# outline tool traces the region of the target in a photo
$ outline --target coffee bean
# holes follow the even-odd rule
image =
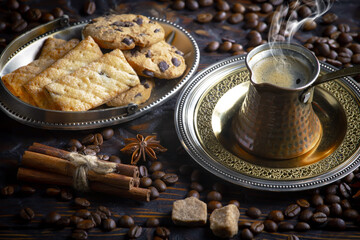
[[[91,150],[95,152],[95,153],[99,153],[100,151],[100,147],[98,145],[92,144],[91,145],[87,145],[86,149],[83,151],[86,152],[86,150]]]
[[[352,196],[352,191],[350,187],[347,183],[343,182],[344,183],[340,183],[339,187],[339,191],[342,197],[346,198],[350,198],[348,197]],[[337,58],[341,61],[339,58],[339,57]],[[349,56],[348,54],[347,56]]]
[[[333,216],[338,217],[342,215],[342,209],[340,204],[338,203],[332,203],[330,206],[330,215]]]
[[[244,17],[243,14],[239,13],[235,13],[231,14],[227,20],[229,23],[233,24],[237,24],[243,21]]]
[[[63,10],[61,8],[57,7],[55,8],[51,11],[52,15],[56,18],[62,17],[64,14]]]
[[[278,226],[278,231],[284,232],[287,231],[292,231],[294,229],[294,225],[292,223],[288,222],[280,222]]]
[[[270,0],[270,2],[273,6],[277,6],[282,4],[283,2],[283,0]]]
[[[70,224],[70,218],[68,217],[61,217],[56,223],[55,222],[56,228],[62,229],[69,226]]]
[[[246,13],[244,17],[245,20],[248,21],[254,21],[259,19],[259,16],[255,13],[249,12],[251,13]]]
[[[142,177],[140,180],[140,186],[144,188],[146,188],[150,186],[151,186],[152,182],[152,179],[148,177]]]
[[[308,20],[304,22],[303,29],[305,31],[311,31],[315,29],[316,29],[317,25],[315,21],[313,20]]]
[[[4,196],[9,196],[13,195],[15,190],[13,186],[9,185],[10,186],[6,186],[1,189],[1,194]]]
[[[270,232],[276,232],[278,228],[278,225],[273,221],[268,219],[266,220],[265,220],[263,224],[264,224],[264,227],[265,231]]]
[[[211,21],[213,17],[214,16],[210,13],[202,13],[198,14],[196,18],[197,22],[202,23],[207,23]]]
[[[332,59],[336,59],[338,56],[337,52],[335,50],[331,50],[329,56],[328,54],[328,58]]]
[[[298,18],[298,14],[297,11],[289,11],[287,15],[287,18],[290,19],[297,19]]]
[[[270,211],[270,212],[267,217],[267,219],[272,220],[276,222],[280,222],[284,220],[284,216],[282,211],[278,210],[274,210]]]
[[[259,12],[261,9],[261,7],[257,5],[253,4],[254,5],[249,5],[247,8],[248,11],[251,12]]]
[[[325,61],[332,65],[336,67],[341,67],[342,65],[342,63],[340,61],[332,59],[328,59]]]
[[[41,21],[43,22],[47,22],[51,21],[55,19],[53,15],[50,13],[44,13],[43,15],[42,13]]]
[[[322,33],[324,37],[325,36],[330,37],[330,35],[337,31],[337,27],[333,25],[328,25],[330,26],[325,27]]]
[[[95,227],[95,223],[93,221],[89,219],[86,219],[82,221],[78,223],[77,222],[76,228],[86,230],[90,229]]]
[[[70,224],[74,226],[76,226],[78,222],[83,221],[83,218],[82,218],[78,216],[73,215],[71,216],[70,217]]]
[[[200,183],[196,182],[192,182],[190,185],[190,189],[197,190],[195,191],[201,192],[205,189],[203,187]]]
[[[186,0],[185,3],[186,8],[192,11],[194,11],[198,9],[199,9],[199,3],[195,0]]]
[[[230,200],[228,204],[233,204],[238,208],[240,208],[240,205],[239,201],[235,200]]]
[[[359,214],[357,210],[353,209],[348,209],[344,210],[342,216],[345,218],[343,219],[354,221],[359,217]]]
[[[55,224],[61,217],[61,215],[56,212],[53,211],[53,212],[48,213],[45,218],[45,222],[48,224]]]
[[[22,19],[22,17],[20,13],[15,11],[13,11],[12,13],[11,11],[10,17],[10,21],[14,23]]]
[[[349,30],[351,30],[349,25],[347,24],[339,24],[338,27],[339,31],[343,33],[347,33],[351,31]]]
[[[83,146],[79,140],[75,139],[71,139],[68,143],[67,146],[69,147],[73,147],[73,146],[77,148],[75,149],[79,149]]]
[[[121,159],[117,156],[113,155],[111,157],[110,155],[109,161],[117,163],[121,163]]]
[[[328,218],[327,226],[330,230],[334,231],[334,230],[338,231],[342,231],[346,229],[346,224],[344,220],[340,218],[330,218],[329,220]]]
[[[171,8],[174,10],[181,10],[185,8],[185,2],[180,0],[178,0],[174,1],[171,5]]]
[[[336,14],[332,13],[327,13],[323,15],[322,18],[322,22],[325,24],[330,24],[334,22],[338,19],[338,16]]]
[[[254,239],[254,235],[253,234],[250,230],[251,229],[246,228],[242,230],[241,233],[241,239],[246,240],[250,240]]]
[[[230,51],[230,50],[232,47],[232,43],[229,41],[224,41],[226,42],[221,43],[219,47],[219,51],[222,52],[226,52]]]
[[[150,173],[151,172],[152,173],[156,171],[160,171],[162,168],[162,163],[159,161],[156,161],[152,162],[152,163],[148,169]]]
[[[301,211],[299,216],[299,220],[303,221],[304,222],[309,222],[313,215],[313,213],[310,209],[306,209],[302,211]]]
[[[294,228],[295,231],[303,232],[311,229],[310,225],[308,223],[304,222],[297,222],[297,223]]]
[[[295,235],[289,235],[287,238],[287,240],[300,240],[299,237],[298,237]]]
[[[92,144],[94,142],[95,136],[94,134],[89,134],[85,136],[81,141],[81,143],[85,145]]]
[[[27,207],[23,208],[20,211],[20,215],[21,219],[25,220],[26,221],[30,221],[35,218],[35,214],[33,210],[31,208]]]
[[[243,4],[239,3],[235,3],[232,7],[231,10],[235,13],[239,13],[243,14],[246,10],[245,6]]]
[[[160,194],[159,193],[159,192],[155,187],[151,186],[147,189],[150,189],[150,196],[151,200],[158,198]]]
[[[327,43],[323,43],[315,42],[314,45],[314,50],[317,55],[320,55],[326,57],[330,54],[330,47]]]
[[[220,201],[222,200],[222,196],[219,192],[215,191],[212,191],[208,193],[207,196],[207,200],[210,201]]]
[[[32,9],[29,9],[26,13],[26,19],[31,22],[35,22],[40,20],[42,15],[41,10],[36,8]]]
[[[146,224],[145,222],[146,227],[155,227],[159,226],[160,222],[158,218],[152,217],[151,217],[147,219]]]
[[[316,212],[322,212],[326,214],[328,217],[330,214],[330,208],[326,205],[322,205],[324,204],[317,206],[316,208]]]
[[[256,219],[260,217],[261,215],[261,210],[255,207],[251,207],[247,209],[246,214],[248,216],[251,218]]]
[[[66,201],[70,201],[73,197],[72,193],[68,190],[66,189],[62,189],[60,193],[61,199]]]
[[[91,219],[95,224],[95,226],[101,226],[102,222],[102,219],[99,213],[99,211],[95,212],[91,212],[91,216],[88,218]]]
[[[349,45],[349,49],[354,53],[352,54],[356,54],[360,53],[360,44],[357,43],[353,43]],[[351,174],[347,175],[344,179],[345,182],[350,183],[351,183],[355,176],[352,172]],[[348,179],[349,178],[351,179]]]
[[[264,226],[263,222],[259,221],[255,221],[257,222],[253,222],[250,227],[251,232],[254,234],[258,234],[260,233],[264,230]]]
[[[351,205],[349,201],[350,200],[344,199],[340,201],[340,204],[343,210],[350,209],[351,207]]]
[[[213,21],[219,22],[223,21],[227,19],[227,13],[224,11],[220,11],[216,12],[216,13],[213,18],[215,20]]]
[[[124,215],[120,217],[118,221],[118,226],[124,228],[129,228],[135,225],[133,218],[127,215]]]
[[[164,227],[156,227],[155,234],[163,239],[165,239],[169,237],[170,235],[170,230],[168,228]]]
[[[247,221],[242,221],[238,223],[238,225],[239,229],[250,228],[250,227],[252,223]]]
[[[86,208],[90,206],[90,202],[86,199],[85,198],[81,198],[77,197],[74,201],[77,206]]]
[[[75,216],[77,216],[81,218],[86,219],[91,215],[91,212],[89,210],[85,209],[80,209],[75,212]]]
[[[207,52],[212,52],[217,51],[220,45],[220,43],[216,41],[211,41],[213,42],[208,43],[205,49]],[[184,166],[188,166],[190,165],[186,165]]]
[[[213,0],[200,0],[198,1],[200,6],[203,7],[207,7],[212,5],[213,4]]]
[[[265,2],[267,3],[263,3],[261,6],[261,12],[265,13],[269,13],[269,12],[273,11],[273,5],[270,5],[272,4]]]
[[[309,7],[302,5],[304,6],[302,6],[298,9],[298,13],[301,18],[305,18],[310,16],[312,13]]]
[[[322,195],[317,194],[315,194],[312,196],[311,203],[315,206],[323,205],[324,203],[324,201],[322,197],[320,196]]]
[[[267,28],[267,24],[264,22],[258,22],[258,24],[255,29],[256,31],[260,32],[260,33],[265,31]]]
[[[197,169],[196,169],[192,171],[190,178],[191,182],[199,182],[201,177],[200,171]]]
[[[103,143],[103,138],[102,134],[98,133],[97,132],[94,136],[94,143],[93,141],[94,145],[96,145],[101,146]]]
[[[86,231],[81,229],[74,229],[71,235],[72,240],[73,239],[80,240],[84,240],[88,238],[88,235]]]
[[[300,213],[301,209],[299,205],[295,204],[293,204],[289,205],[285,210],[284,213],[285,217],[291,218],[296,216]]]
[[[156,171],[154,172],[153,172],[151,176],[153,180],[160,179],[164,176],[165,176],[165,172],[161,171]]]
[[[102,221],[102,228],[106,231],[110,231],[116,228],[116,224],[114,220],[110,218],[107,218],[109,219],[104,219],[106,220]]]
[[[305,209],[310,207],[310,203],[305,199],[299,199],[295,202],[303,209]]]
[[[96,5],[94,1],[90,0],[89,0],[85,2],[83,6],[84,13],[88,15],[91,15],[95,13],[96,9]]]
[[[187,197],[195,197],[199,199],[200,197],[200,195],[198,191],[194,190],[190,190],[187,195]]]
[[[325,197],[325,202],[328,204],[336,203],[340,203],[340,197],[336,195],[332,194],[327,194]]]
[[[131,227],[130,228],[128,232],[129,239],[130,237],[131,239],[140,237],[142,233],[142,228],[140,226],[136,225],[135,225]]]
[[[14,32],[20,32],[24,30],[26,29],[24,28],[26,28],[28,24],[27,23],[24,19],[21,19],[15,22],[11,25],[11,31]]]
[[[313,224],[318,225],[325,224],[327,221],[327,215],[325,213],[321,212],[318,212],[314,213],[311,219]]]
[[[108,208],[104,206],[100,206],[97,208],[97,212],[98,211],[105,214],[107,217],[111,217],[112,215],[112,214],[109,208]]]
[[[35,193],[36,191],[36,189],[32,187],[28,186],[21,186],[20,191],[23,195],[30,195]]]
[[[351,58],[351,62],[354,64],[360,64],[360,54],[354,54]]]
[[[166,184],[160,179],[155,179],[153,182],[153,186],[160,192],[164,192],[166,189]]]
[[[172,173],[168,173],[164,175],[161,179],[166,185],[170,185],[175,184],[178,180],[178,176],[176,174]]]
[[[7,8],[11,10],[15,10],[19,8],[19,2],[15,0],[8,0],[6,4]]]
[[[345,45],[353,41],[353,39],[351,35],[347,33],[343,32],[341,32],[338,37],[337,40],[340,44]]]
[[[224,0],[218,0],[215,5],[215,8],[219,11],[229,11],[230,9],[230,5]]]
[[[248,40],[249,38],[249,44],[248,42],[249,47],[254,47],[260,44],[261,44],[262,38],[260,33],[254,30],[253,30],[249,32],[246,37],[247,37]]]
[[[46,190],[46,194],[49,196],[58,196],[60,194],[61,190],[58,188],[47,188]]]
[[[213,200],[214,201],[209,201],[207,205],[208,211],[211,212],[216,209],[221,208],[222,206],[221,202]]]

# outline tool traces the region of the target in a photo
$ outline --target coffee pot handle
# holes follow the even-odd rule
[[[347,68],[328,73],[318,77],[317,80],[311,85],[314,86],[323,83],[339,78],[349,76],[353,76],[359,74],[360,74],[360,65],[359,65]]]

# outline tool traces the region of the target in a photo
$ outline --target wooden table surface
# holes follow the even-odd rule
[[[196,40],[201,51],[200,70],[211,64],[230,56],[230,53],[208,53],[204,51],[206,44],[212,40],[220,41],[223,36],[235,39],[239,43],[246,45],[247,41],[245,37],[247,31],[238,26],[225,23],[198,24],[194,20],[197,12],[214,11],[211,7],[194,12],[187,10],[175,11],[168,7],[170,2],[164,1],[137,1],[99,0],[95,1],[97,6],[96,12],[90,16],[84,14],[82,9],[85,1],[64,1],[60,0],[50,1],[30,0],[25,2],[31,6],[50,11],[56,6],[60,7],[75,21],[102,15],[112,9],[122,13],[131,12],[164,18],[177,23],[189,31]],[[0,239],[68,239],[73,229],[69,227],[59,230],[43,227],[42,218],[51,211],[56,211],[65,216],[71,216],[75,210],[72,203],[45,196],[45,186],[36,186],[37,192],[30,196],[22,196],[18,193],[8,197],[0,196]],[[171,239],[216,239],[210,230],[208,225],[200,228],[184,228],[174,226],[170,218],[173,201],[185,197],[189,189],[190,182],[189,177],[179,175],[179,182],[162,193],[159,198],[148,203],[139,202],[98,194],[74,194],[85,197],[91,202],[93,209],[100,205],[108,206],[113,213],[115,221],[122,215],[126,214],[132,216],[137,224],[144,226],[146,219],[151,216],[160,218],[162,226],[168,227],[171,231]],[[194,168],[200,168],[182,150],[176,134],[173,119],[176,96],[165,104],[130,122],[113,126],[116,135],[105,143],[101,150],[107,154],[121,155],[119,150],[124,144],[123,138],[134,137],[137,133],[146,134],[155,134],[168,151],[160,155],[159,159],[163,162],[165,171],[178,173],[179,166],[183,164],[193,164]],[[0,187],[11,184],[22,185],[16,181],[16,173],[25,149],[29,147],[34,141],[57,147],[64,148],[69,139],[76,138],[80,139],[89,133],[95,133],[101,130],[72,131],[54,131],[37,129],[20,124],[0,112]],[[301,198],[310,198],[310,192],[276,193],[252,190],[226,183],[202,170],[203,185],[209,190],[213,183],[219,182],[226,186],[222,202],[225,206],[230,199],[237,199],[240,203],[240,220],[253,221],[244,214],[248,207],[257,206],[263,213],[260,220],[264,220],[268,212],[275,209],[283,210],[290,204]],[[347,229],[343,231],[333,231],[326,229],[317,229],[303,232],[261,233],[255,239],[286,239],[288,235],[294,234],[303,239],[360,239],[360,229],[347,221]],[[360,4],[359,0],[344,0],[335,2],[331,10],[339,15],[338,23],[348,23],[354,32],[359,32],[360,20],[359,16]],[[110,232],[104,232],[97,227],[89,231],[89,239],[127,239],[127,228],[117,228]],[[36,218],[26,225],[18,221],[17,213],[25,206],[31,207],[36,212]],[[320,29],[307,33],[300,32],[296,37],[296,41],[302,41],[313,35],[320,34]],[[144,231],[140,239],[152,239],[154,228],[143,227]],[[0,32],[0,37],[5,37],[8,41],[15,36],[9,32]],[[205,198],[207,192],[202,192],[201,199]],[[249,5],[248,0],[237,1]],[[0,1],[1,6],[5,6],[5,1]],[[240,239],[239,233],[234,239]]]

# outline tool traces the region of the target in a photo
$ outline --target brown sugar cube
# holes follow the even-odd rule
[[[237,207],[233,204],[230,204],[226,206],[218,209],[216,209],[211,213],[210,218],[210,228],[214,234],[215,235],[219,237],[226,238],[230,238],[237,234],[238,232],[238,221],[240,214],[240,213]]]
[[[187,226],[201,226],[206,224],[207,218],[207,204],[197,198],[193,197],[189,197],[183,200],[178,200],[173,203],[172,215],[172,219],[174,223],[174,224],[178,225]]]

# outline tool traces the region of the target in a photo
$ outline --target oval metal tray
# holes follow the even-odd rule
[[[297,158],[286,160],[263,159],[247,153],[232,139],[231,120],[241,104],[248,89],[249,79],[249,74],[244,61],[245,56],[235,56],[212,65],[197,74],[192,81],[185,86],[178,99],[175,112],[175,125],[178,136],[185,149],[196,162],[211,173],[221,178],[238,185],[255,189],[273,191],[296,191],[309,189],[325,185],[340,179],[355,170],[360,164],[360,89],[357,83],[348,77],[322,84],[316,87],[314,93],[313,107],[319,118],[324,129],[323,136],[318,146],[306,154]],[[321,63],[321,74],[336,70],[335,68],[327,64]]]
[[[157,80],[156,85],[149,100],[143,104],[137,106],[131,105],[123,107],[102,107],[88,111],[76,112],[53,111],[35,107],[23,102],[11,94],[4,85],[2,80],[0,86],[0,108],[10,117],[22,123],[33,127],[49,129],[70,130],[92,129],[104,127],[126,122],[136,118],[144,114],[150,110],[164,103],[178,92],[185,83],[190,79],[197,69],[200,59],[200,53],[197,44],[194,39],[185,29],[178,25],[163,19],[148,17],[151,19],[159,22],[165,30],[166,40],[183,52],[187,67],[183,76],[177,79],[167,80]],[[38,27],[20,36],[8,45],[0,57],[0,77],[20,67],[29,63],[35,59],[46,39],[51,36],[68,40],[68,39],[75,38],[81,39],[81,33],[83,28],[89,21],[84,21],[69,25],[67,16],[44,25]]]

